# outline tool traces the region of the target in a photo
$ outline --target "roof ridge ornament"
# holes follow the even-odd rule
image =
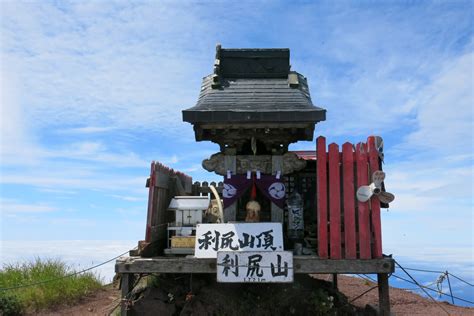
[[[298,88],[300,84],[299,79],[298,73],[294,71],[290,71],[288,75],[288,81],[289,87],[294,88]]]
[[[214,66],[212,78],[212,83],[211,85],[212,89],[216,89],[221,88],[222,84],[221,83],[220,70],[221,60],[221,44],[217,43],[219,44],[216,44],[216,52]]]

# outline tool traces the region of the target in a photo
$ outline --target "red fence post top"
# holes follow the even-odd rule
[[[326,138],[323,136],[319,136],[317,139],[317,143],[318,145],[323,143],[325,146],[326,142]]]
[[[155,184],[155,161],[153,161],[151,162],[150,179],[150,188],[154,186]]]
[[[367,139],[367,148],[369,153],[375,152],[378,153],[378,151],[376,147],[375,140],[375,136],[369,136]]]
[[[353,152],[353,145],[351,143],[347,142],[342,145],[343,159],[345,161],[352,161],[352,159],[348,156],[346,155],[354,153]]]

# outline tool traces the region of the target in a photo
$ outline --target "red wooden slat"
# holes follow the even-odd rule
[[[370,202],[371,207],[372,230],[374,238],[374,242],[372,250],[372,258],[382,258],[382,248],[381,225],[380,202],[377,197],[372,197]],[[370,173],[368,174],[372,175],[375,171],[380,169],[378,152],[375,146],[375,140],[374,136],[370,136],[367,140],[369,159]]]
[[[146,243],[151,241],[151,230],[153,214],[153,200],[155,188],[155,163],[154,160],[151,164],[149,190],[148,204],[147,215],[146,232],[145,239]]]
[[[340,177],[340,172],[339,147],[336,143],[329,144],[329,200],[330,222],[330,259],[342,259],[341,248],[341,220]]]
[[[318,253],[320,258],[328,258],[328,238],[327,224],[328,220],[327,215],[327,171],[326,146],[326,142],[325,138],[321,136],[317,138],[317,209],[318,231]]]
[[[370,234],[369,207],[368,202],[358,202],[358,212],[359,234],[359,254],[361,259],[371,259],[370,244]],[[367,156],[366,147],[364,143],[359,143],[356,148],[357,170],[357,187],[364,185],[368,185],[368,175]]]
[[[355,203],[354,180],[354,158],[353,147],[351,143],[345,142],[342,147],[343,175],[343,192],[344,220],[345,242],[345,258],[350,259],[356,259],[356,234],[355,211]]]

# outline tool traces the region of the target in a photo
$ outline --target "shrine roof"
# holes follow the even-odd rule
[[[315,123],[325,120],[325,110],[314,106],[311,99],[306,78],[302,75],[290,70],[289,49],[222,49],[218,46],[214,69],[214,73],[203,78],[202,86],[197,104],[193,107],[183,111],[183,120],[192,123],[246,122],[250,123],[261,122],[302,122]]]

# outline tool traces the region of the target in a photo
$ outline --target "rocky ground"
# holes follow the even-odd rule
[[[330,276],[319,275],[314,278],[298,277],[295,283],[285,285],[251,284],[233,285],[216,283],[212,278],[195,276],[190,280],[188,276],[181,275],[155,279],[156,288],[144,290],[138,293],[132,309],[136,315],[240,315],[244,314],[255,315],[315,315],[314,310],[316,308],[328,310],[331,303],[338,307],[338,315],[371,315],[370,309],[366,308],[367,304],[374,306],[378,303],[377,288],[371,291],[352,302],[352,300],[376,284],[358,278],[339,276],[338,284],[340,293],[335,292],[331,289]],[[390,292],[392,312],[396,315],[474,315],[474,308],[455,306],[445,302],[435,303],[416,294],[403,290],[391,288]],[[101,290],[83,299],[73,306],[59,306],[52,310],[44,311],[39,315],[109,315],[117,310],[120,300],[120,291],[112,285],[108,285]],[[314,291],[317,287],[325,291]]]

